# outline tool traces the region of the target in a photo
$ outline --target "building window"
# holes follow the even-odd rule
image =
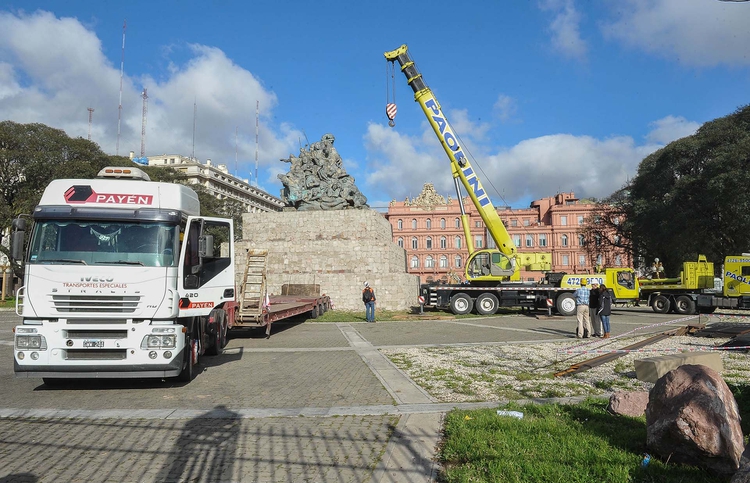
[[[582,215],[578,215],[578,225],[580,226],[584,224],[584,216]]]
[[[412,249],[417,249],[418,247],[418,239],[415,237],[413,237],[412,240]]]
[[[432,249],[432,239],[431,237],[427,237],[426,240],[426,249]]]
[[[620,218],[618,217],[614,217],[613,221],[614,225],[619,225],[620,223]]]
[[[430,255],[428,255],[425,260],[425,268],[434,268],[434,260],[432,256]]]
[[[521,246],[521,238],[520,234],[514,234],[513,237],[514,246],[519,247]]]
[[[440,268],[448,268],[448,257],[444,255],[441,255],[439,264]]]
[[[546,234],[539,234],[539,246],[542,247],[546,247],[547,245],[547,241]]]
[[[411,259],[411,268],[419,268],[419,259],[417,256],[413,256]]]
[[[455,228],[460,228],[461,225],[460,218],[455,218]]]
[[[518,226],[517,220],[516,219],[512,219],[511,222],[511,226],[514,227]]]
[[[445,229],[446,227],[446,222],[445,218],[441,218],[440,223],[440,227],[441,229]]]
[[[613,239],[614,244],[615,246],[619,246],[621,243],[621,236],[619,235],[615,235]]]
[[[402,248],[404,247],[404,241],[402,237],[399,237],[398,240],[398,246]]]
[[[622,266],[622,260],[621,255],[617,255],[615,259],[615,265],[619,267],[620,266]]]
[[[578,243],[581,247],[585,246],[585,237],[583,234],[579,234],[578,237]]]
[[[564,226],[568,225],[567,224],[567,216],[561,216],[560,219],[560,224]]]
[[[601,247],[602,239],[601,241],[601,236],[597,234],[595,237],[595,246],[599,247],[600,245]]]
[[[527,234],[525,239],[526,247],[533,247],[533,235],[529,234]]]
[[[582,267],[586,266],[586,262],[585,255],[579,255],[578,260],[578,265]]]
[[[456,236],[454,241],[455,243],[455,248],[461,248],[461,238],[460,236]]]
[[[462,265],[462,259],[460,255],[456,255],[454,258],[454,266],[458,268],[460,268]]]
[[[483,237],[480,235],[476,235],[475,238],[475,248],[482,248],[483,246]]]
[[[412,229],[417,229],[417,221],[418,220],[414,219],[412,221]]]
[[[525,226],[529,226],[530,224],[530,220],[528,219],[523,219],[523,225]]]
[[[568,245],[568,236],[564,234],[561,237],[561,245],[565,247],[569,246]]]
[[[426,227],[428,230],[431,229],[431,219],[429,218],[427,219],[426,220]]]
[[[441,236],[440,241],[440,248],[442,249],[446,249],[447,247],[447,239],[445,236]]]
[[[596,263],[597,267],[601,267],[602,265],[602,256],[600,253],[596,258]]]
[[[397,224],[397,228],[398,230],[402,230],[403,228],[403,221],[402,219],[398,219]]]
[[[475,221],[475,227],[477,228],[481,228],[481,222],[479,221]]]
[[[568,266],[570,265],[569,260],[569,255],[562,255],[562,265],[564,266]]]

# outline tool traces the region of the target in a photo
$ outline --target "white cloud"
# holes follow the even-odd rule
[[[695,134],[700,126],[699,123],[686,120],[684,117],[672,116],[667,116],[649,124],[652,129],[647,136],[647,140],[652,143],[664,145],[681,138]]]
[[[606,37],[620,41],[634,48],[675,60],[683,64],[702,67],[721,64],[732,65],[750,65],[748,50],[750,43],[750,4],[745,3],[723,2],[716,0],[621,0],[612,3],[612,10],[615,20],[602,24],[602,31]]]
[[[493,111],[496,117],[502,122],[507,122],[513,118],[517,110],[516,100],[509,96],[503,94],[499,94],[497,99],[493,106]]]
[[[216,163],[227,163],[231,173],[235,158],[235,129],[238,131],[238,160],[254,174],[256,100],[260,102],[259,162],[272,168],[261,183],[281,184],[275,178],[276,171],[286,167],[277,161],[295,151],[301,133],[288,124],[272,126],[268,122],[278,101],[274,93],[266,89],[252,73],[234,63],[219,49],[200,45],[186,45],[164,49],[166,56],[186,48],[190,59],[183,64],[170,64],[167,71],[141,77],[129,76],[126,69],[123,83],[119,154],[126,156],[130,150],[140,154],[143,101],[141,95],[144,86],[149,93],[146,138],[146,154],[191,154],[193,142],[193,112],[196,104],[195,155],[200,159],[213,158]],[[32,14],[0,13],[0,110],[4,118],[23,123],[37,122],[65,130],[72,137],[88,137],[88,107],[94,108],[91,137],[106,153],[115,154],[117,142],[120,69],[107,59],[97,36],[74,18],[59,18],[48,12],[39,11]]]
[[[580,33],[581,15],[575,7],[573,0],[545,0],[540,3],[540,6],[543,10],[552,11],[556,14],[550,23],[549,28],[551,35],[551,42],[553,49],[566,57],[578,60],[585,60],[587,56],[588,48]]]
[[[472,164],[479,174],[480,180],[497,204],[507,204],[518,207],[520,202],[550,196],[555,193],[573,191],[579,197],[606,197],[620,188],[636,174],[638,165],[646,156],[670,142],[695,132],[699,124],[674,116],[668,116],[650,124],[652,131],[646,136],[645,143],[639,144],[630,136],[615,136],[604,139],[566,134],[554,134],[525,140],[510,148],[494,152],[485,144],[477,144]],[[399,201],[408,196],[417,196],[425,182],[433,183],[440,194],[453,196],[454,190],[449,160],[441,148],[433,132],[425,123],[421,137],[409,137],[379,124],[369,124],[365,140],[370,154],[368,186]]]

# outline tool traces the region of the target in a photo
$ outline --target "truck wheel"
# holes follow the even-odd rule
[[[459,293],[452,296],[450,300],[450,306],[451,310],[454,315],[462,315],[470,313],[473,308],[474,303],[471,297],[464,293]]]
[[[558,296],[556,300],[556,309],[559,314],[563,316],[571,316],[576,314],[576,303],[573,294],[569,293],[563,293]]]
[[[312,310],[311,309],[310,315],[310,319],[315,319],[317,318],[319,314],[318,307],[316,304]]]
[[[194,376],[194,357],[193,352],[197,350],[197,342],[192,337],[188,337],[183,353],[183,367],[181,372],[178,377],[178,380],[184,382],[190,382]]]
[[[654,312],[659,313],[668,313],[671,307],[671,303],[667,297],[663,295],[658,295],[653,298],[651,305]]]
[[[480,295],[476,300],[475,305],[477,313],[481,315],[492,315],[496,313],[499,307],[499,302],[497,298],[494,294],[489,293],[485,293]]]
[[[675,303],[675,311],[679,314],[687,315],[691,315],[695,313],[695,303],[692,298],[686,295],[681,295],[676,298]]]
[[[226,343],[227,330],[226,313],[222,310],[216,310],[214,313],[216,329],[209,334],[208,346],[205,354],[214,356],[221,354]]]

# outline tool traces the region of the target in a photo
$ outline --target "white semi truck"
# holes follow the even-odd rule
[[[200,216],[198,195],[185,185],[154,182],[139,168],[104,168],[95,179],[56,179],[47,186],[33,214],[33,228],[28,238],[24,232],[28,229],[26,217],[14,219],[13,259],[25,262],[23,285],[18,292],[16,312],[24,321],[14,329],[14,369],[17,377],[41,377],[49,386],[69,378],[159,378],[176,377],[187,382],[193,378],[195,365],[202,354],[219,354],[225,346],[228,327],[233,323],[236,306],[232,220]]]

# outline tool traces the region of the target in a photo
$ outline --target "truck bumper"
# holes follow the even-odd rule
[[[165,378],[178,376],[181,371],[182,357],[178,357],[169,364],[139,365],[124,365],[112,366],[98,365],[76,366],[48,366],[20,365],[14,360],[14,370],[16,378],[93,378]]]

